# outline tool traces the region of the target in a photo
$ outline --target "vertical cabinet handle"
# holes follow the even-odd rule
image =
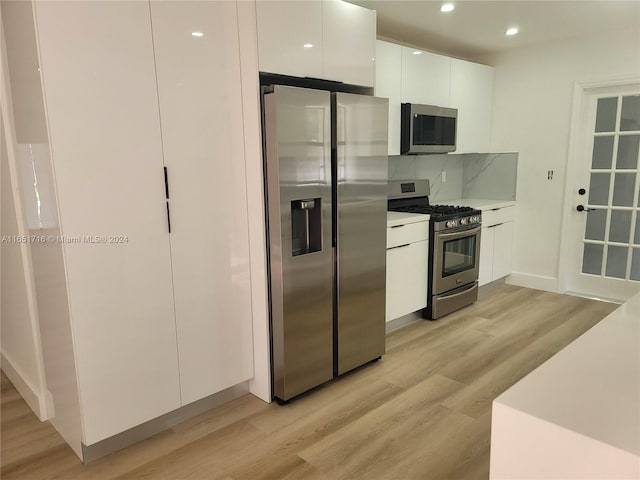
[[[169,192],[168,175],[167,168],[165,165],[163,168],[164,169],[164,173],[165,191],[166,199],[169,199]]]
[[[167,219],[168,229],[168,233],[171,233],[170,207],[169,204],[169,191],[168,174],[167,167],[165,166],[163,167],[164,173],[164,179],[165,189],[166,203]]]
[[[169,233],[171,233],[171,227],[170,212],[170,208],[168,200],[166,203],[167,216],[168,232]]]

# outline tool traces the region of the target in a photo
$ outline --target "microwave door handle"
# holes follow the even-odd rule
[[[446,240],[459,237],[463,237],[477,234],[481,229],[480,225],[472,229],[466,230],[450,233],[438,234],[438,238],[441,240]]]

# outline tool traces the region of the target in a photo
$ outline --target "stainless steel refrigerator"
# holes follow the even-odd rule
[[[286,401],[341,374],[381,357],[385,351],[385,320],[388,100],[369,96],[285,86],[270,86],[263,90],[263,123],[268,227],[269,277],[274,397]]]

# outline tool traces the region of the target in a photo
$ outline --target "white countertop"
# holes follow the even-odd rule
[[[495,401],[576,432],[635,454],[640,455],[640,292],[565,348],[498,397]]]
[[[400,225],[425,221],[428,221],[431,215],[400,212],[387,211],[387,228]]]
[[[640,292],[631,299],[493,401],[492,428],[491,479],[535,478],[636,478],[640,471]]]
[[[441,204],[461,206],[469,206],[476,209],[483,210],[490,210],[494,209],[507,207],[516,205],[516,201],[510,200],[500,200],[478,199],[462,198],[464,199],[445,200],[437,203]]]

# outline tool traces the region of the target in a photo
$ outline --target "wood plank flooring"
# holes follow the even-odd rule
[[[489,298],[435,322],[421,321],[391,334],[387,339],[387,354],[378,362],[324,386],[286,406],[268,405],[249,395],[187,421],[149,439],[84,467],[48,422],[39,422],[3,373],[1,388],[1,477],[6,480],[99,479],[216,479],[224,480],[287,479],[331,480],[336,479],[488,479],[489,463],[491,403],[494,398],[613,311],[618,305],[504,285]]]

